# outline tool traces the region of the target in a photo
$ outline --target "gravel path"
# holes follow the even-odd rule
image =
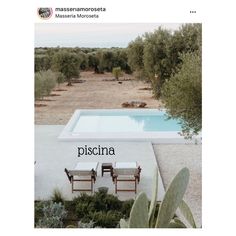
[[[173,178],[181,168],[185,167],[189,168],[190,172],[190,180],[184,199],[188,204],[192,211],[198,227],[202,225],[202,163],[201,159],[202,153],[202,145],[183,144],[173,145],[167,145],[161,144],[162,145],[158,145],[153,145],[154,151],[155,152],[163,181],[164,187],[166,188]]]

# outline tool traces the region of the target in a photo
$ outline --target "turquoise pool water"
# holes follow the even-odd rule
[[[112,132],[116,133],[123,132],[158,132],[177,131],[175,132],[181,131],[181,127],[178,120],[172,119],[167,119],[167,115],[163,112],[150,112],[136,113],[135,111],[132,113],[123,111],[125,112],[118,112],[114,114],[107,112],[101,112],[97,114],[95,113],[90,113],[82,112],[79,117],[73,128],[72,133],[107,132]]]

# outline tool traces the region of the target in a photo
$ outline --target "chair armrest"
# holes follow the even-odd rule
[[[112,180],[113,182],[117,179],[118,175],[112,174]]]
[[[72,182],[72,177],[69,173],[69,171],[65,168],[64,170],[68,178],[70,183]]]
[[[141,170],[140,166],[138,166],[138,170],[137,173],[134,175],[135,179],[136,177],[139,183],[140,181],[140,175],[142,168]]]
[[[97,174],[96,172],[93,168],[92,171],[91,177],[94,181],[95,183]]]

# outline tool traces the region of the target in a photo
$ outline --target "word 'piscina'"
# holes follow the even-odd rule
[[[83,147],[78,147],[78,157],[80,157],[84,155],[115,155],[115,151],[113,147],[102,147],[99,145],[96,147],[91,147],[86,145]]]

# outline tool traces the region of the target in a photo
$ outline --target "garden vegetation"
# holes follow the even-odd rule
[[[91,196],[84,193],[70,201],[65,201],[62,195],[58,189],[54,190],[53,195],[50,201],[35,201],[35,227],[46,228],[54,228],[77,227],[86,228],[90,227],[93,228],[97,227],[102,228],[114,228],[119,227],[119,222],[121,218],[128,219],[134,201],[133,199],[124,201],[120,201],[116,196],[107,193],[108,189],[104,187],[101,187],[98,192]]]

